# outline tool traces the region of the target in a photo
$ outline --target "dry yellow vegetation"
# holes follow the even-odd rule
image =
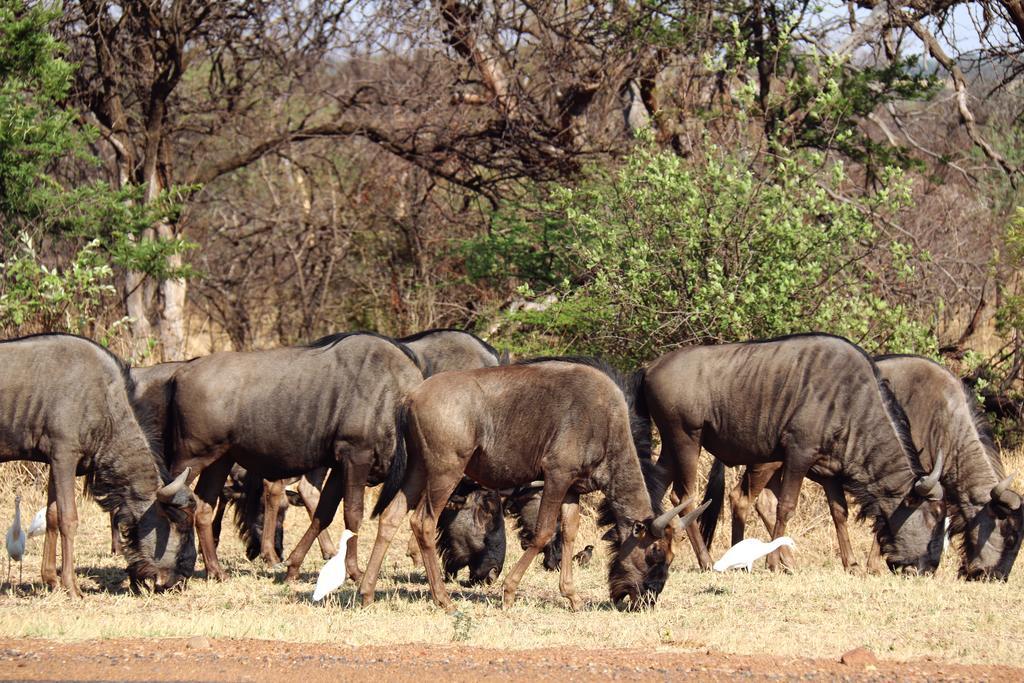
[[[1008,583],[967,583],[956,579],[956,553],[948,553],[936,577],[927,578],[844,574],[838,561],[834,532],[819,488],[807,482],[790,534],[796,539],[799,568],[791,575],[770,573],[762,567],[748,573],[713,574],[697,572],[690,547],[680,544],[670,580],[655,609],[636,614],[616,612],[608,603],[605,579],[606,558],[591,509],[582,526],[578,546],[593,542],[597,547],[591,567],[576,570],[578,586],[588,605],[582,613],[570,613],[558,593],[556,573],[543,572],[538,562],[525,576],[516,606],[506,613],[500,609],[500,587],[468,588],[452,585],[459,612],[449,616],[433,605],[422,573],[405,555],[406,533],[398,537],[386,561],[376,603],[367,609],[354,606],[355,587],[350,583],[320,606],[309,599],[322,560],[314,547],[298,584],[280,584],[280,572],[246,560],[234,530],[225,525],[221,557],[232,578],[221,584],[194,577],[184,592],[138,596],[126,593],[122,558],[109,556],[107,517],[92,501],[81,501],[77,564],[84,600],[45,591],[38,581],[41,539],[31,539],[25,560],[26,582],[15,591],[5,586],[0,594],[0,637],[41,637],[61,640],[193,636],[270,639],[305,642],[328,641],[347,645],[457,642],[488,647],[640,647],[688,651],[709,649],[731,653],[833,658],[856,646],[867,646],[883,658],[1024,665],[1024,634],[1019,627],[1024,567],[1018,567]],[[24,525],[44,502],[43,487],[27,483],[19,464],[0,467],[0,527],[9,525],[15,487],[22,489]],[[289,512],[286,547],[300,536],[305,517],[296,508]],[[361,560],[365,562],[374,537],[376,523],[367,520],[360,535]],[[865,558],[870,539],[863,524],[852,528],[857,556]],[[1005,455],[1008,469],[1024,482],[1024,451]],[[711,553],[717,558],[727,546],[727,513]],[[510,536],[507,568],[520,554],[517,541]],[[747,533],[767,537],[760,522],[752,521]]]

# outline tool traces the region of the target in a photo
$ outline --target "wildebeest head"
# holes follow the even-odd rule
[[[191,470],[187,468],[179,476],[156,491],[154,499],[127,499],[118,507],[115,518],[122,537],[122,543],[133,584],[152,579],[157,591],[168,589],[192,575],[196,559],[194,528],[195,499],[186,482]]]
[[[503,567],[506,545],[502,499],[497,491],[485,489],[465,477],[450,498],[438,521],[438,550],[444,562],[446,575],[453,576],[463,567],[469,567],[469,581],[470,585],[481,583],[492,584],[498,577]]]
[[[616,515],[607,498],[602,506],[599,525],[614,524],[614,528],[605,535],[610,544],[609,584],[611,601],[619,608],[634,610],[653,605],[663,589],[674,557],[672,542],[678,525],[688,525],[708,507],[708,502],[690,512],[680,520],[678,516],[692,499],[687,499],[669,510],[660,513],[660,503],[666,492],[668,479],[663,469],[650,460],[640,460],[641,467],[654,512],[649,518],[641,520]]]
[[[981,513],[973,515],[963,533],[963,541],[966,551],[966,557],[959,574],[969,580],[993,579],[1006,581],[1024,539],[1024,506],[1020,495],[1008,488],[1012,477],[1007,477],[992,489],[991,498],[985,505]]]
[[[893,511],[876,524],[883,524],[878,535],[883,554],[891,571],[925,574],[934,573],[941,559],[944,541],[944,523],[946,508],[943,502],[943,489],[939,480],[943,471],[943,454],[939,452],[934,463],[932,470],[915,481],[911,490]],[[928,549],[923,555],[919,550],[923,547]]]

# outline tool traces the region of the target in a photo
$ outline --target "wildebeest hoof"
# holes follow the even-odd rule
[[[271,568],[271,570],[277,572],[281,571],[285,569],[287,565],[282,561],[277,562],[279,563],[274,564]]]
[[[375,595],[372,593],[368,593],[366,594],[361,594],[361,603],[363,607],[366,607],[373,603],[375,599]]]
[[[569,607],[570,611],[577,612],[581,611],[584,606],[584,602],[579,596],[574,594],[570,596],[566,596],[566,598],[569,602]]]
[[[503,593],[502,609],[506,610],[511,608],[515,601],[515,593]]]
[[[287,582],[292,582],[298,579],[299,573],[299,569],[297,566],[289,565],[288,564],[286,573],[284,579]]]

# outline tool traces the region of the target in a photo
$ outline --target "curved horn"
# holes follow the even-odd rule
[[[529,483],[525,488],[543,488],[545,483],[544,480],[538,480]]]
[[[649,528],[653,536],[657,538],[663,538],[665,530],[672,520],[678,516],[686,506],[690,504],[692,497],[687,497],[676,506],[658,516],[650,522]]]
[[[174,480],[159,489],[156,493],[157,500],[165,504],[171,504],[174,500],[175,495],[186,486],[189,477],[191,473],[191,467],[186,467],[184,471],[179,474]]]
[[[939,449],[931,472],[927,475],[917,480],[914,485],[915,492],[920,496],[933,500],[940,500],[943,494],[941,485],[939,479],[943,471],[944,453]]]
[[[1021,504],[1021,496],[1008,488],[1014,476],[1011,474],[997,484],[992,490],[991,497],[1012,510],[1016,510],[1020,508]]]
[[[681,519],[681,524],[684,528],[695,520],[711,505],[712,501],[708,500],[686,515]]]

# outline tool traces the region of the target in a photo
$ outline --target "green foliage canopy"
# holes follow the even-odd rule
[[[139,236],[158,221],[175,220],[185,188],[177,188],[148,203],[143,201],[142,187],[130,186],[115,191],[104,182],[62,183],[56,171],[63,165],[98,163],[88,149],[97,131],[79,125],[77,113],[65,106],[75,66],[61,58],[64,48],[49,31],[49,24],[61,14],[59,9],[17,0],[0,0],[0,226],[0,254],[3,276],[0,282],[0,328],[8,334],[39,330],[86,331],[103,298],[113,294],[114,266],[162,277],[184,277],[191,274],[187,268],[168,270],[166,257],[192,247],[182,239],[140,241]],[[51,251],[71,253],[65,263],[47,262],[37,246],[45,239],[59,248]]]

